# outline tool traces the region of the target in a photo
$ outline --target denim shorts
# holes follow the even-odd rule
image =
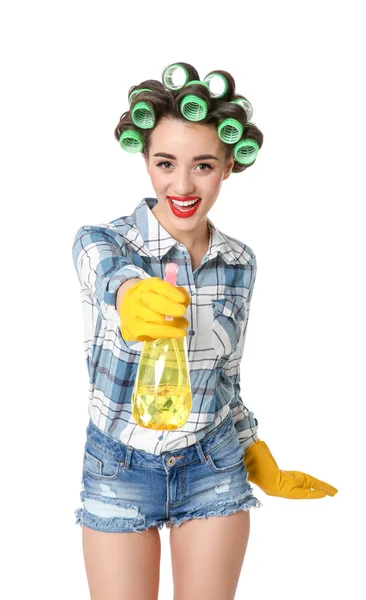
[[[253,507],[260,508],[263,504],[253,496],[253,490],[249,482],[243,459],[244,451],[239,441],[230,412],[227,417],[201,440],[190,446],[173,451],[155,455],[134,448],[111,438],[99,430],[90,420],[86,430],[87,436],[83,460],[81,501],[84,507],[75,510],[76,524],[84,525],[92,529],[107,532],[140,532],[154,526],[160,529],[165,525],[170,529],[173,525],[180,526],[185,520],[228,515],[242,510],[246,511]]]

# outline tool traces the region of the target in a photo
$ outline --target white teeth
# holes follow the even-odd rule
[[[179,201],[179,202],[172,199],[171,198],[172,203],[176,206],[178,207],[181,206],[188,206],[192,205],[196,203],[198,199],[193,200],[189,201],[185,201],[183,202]]]

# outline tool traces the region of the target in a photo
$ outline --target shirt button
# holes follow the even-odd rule
[[[190,330],[189,333],[190,337],[191,336],[195,335],[195,331],[194,330]]]
[[[194,291],[190,291],[191,296],[195,295],[195,292]]]

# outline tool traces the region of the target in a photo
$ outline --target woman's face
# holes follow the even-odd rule
[[[194,231],[200,223],[198,229],[207,228],[207,220],[206,216],[218,197],[222,181],[228,178],[234,164],[234,158],[225,160],[225,147],[218,137],[216,126],[204,124],[177,121],[167,118],[163,118],[150,134],[149,157],[145,159],[146,167],[159,203],[154,208],[154,213],[165,228],[172,232]],[[188,197],[199,200],[195,208],[191,207],[186,213],[179,209],[179,200]],[[172,196],[176,198],[177,207],[170,201]]]

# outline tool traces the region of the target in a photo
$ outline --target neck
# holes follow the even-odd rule
[[[180,231],[173,228],[170,224],[166,223],[162,215],[159,215],[158,204],[151,209],[154,215],[167,232],[177,241],[185,246],[189,252],[199,249],[208,249],[210,234],[207,217],[197,225],[197,227],[192,231]]]

